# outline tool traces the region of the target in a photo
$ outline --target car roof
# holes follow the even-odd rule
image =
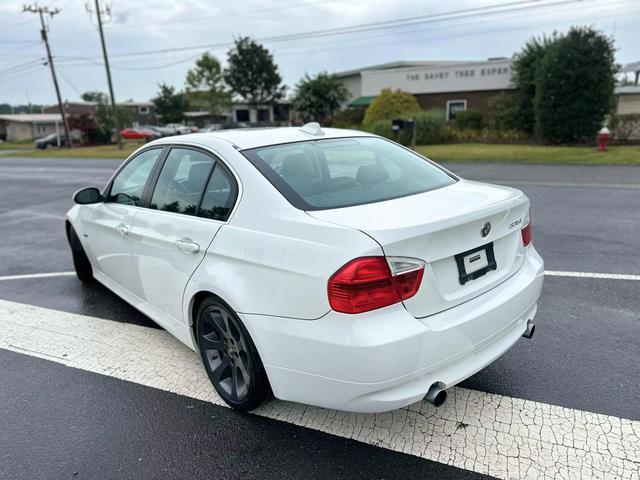
[[[361,131],[330,128],[322,128],[322,134],[311,134],[304,131],[299,127],[276,127],[272,128],[252,128],[223,130],[212,132],[197,133],[184,135],[177,137],[165,137],[158,143],[171,143],[171,140],[191,140],[202,144],[215,146],[216,140],[222,140],[230,143],[242,150],[265,146],[311,140],[360,136],[373,136],[369,133]]]

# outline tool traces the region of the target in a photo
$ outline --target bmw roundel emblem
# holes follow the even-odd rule
[[[491,224],[490,222],[486,222],[481,229],[481,233],[482,237],[487,237],[491,230]]]

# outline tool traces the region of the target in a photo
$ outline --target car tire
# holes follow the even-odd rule
[[[92,266],[76,233],[73,227],[69,226],[68,234],[68,239],[71,250],[75,272],[79,280],[85,283],[91,282],[94,280]]]
[[[256,348],[246,328],[235,312],[224,302],[212,295],[206,298],[199,306],[196,321],[196,336],[201,357],[206,371],[216,391],[225,402],[233,408],[243,412],[254,410],[272,396],[266,372]]]

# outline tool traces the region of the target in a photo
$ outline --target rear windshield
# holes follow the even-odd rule
[[[316,140],[249,149],[242,152],[293,205],[304,210],[317,210],[337,208],[383,201],[436,189],[456,182],[455,178],[418,155],[387,140],[371,137],[348,138]]]

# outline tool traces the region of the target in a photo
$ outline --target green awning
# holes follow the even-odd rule
[[[377,96],[361,96],[349,103],[350,108],[351,107],[365,107],[369,105],[376,97]]]

